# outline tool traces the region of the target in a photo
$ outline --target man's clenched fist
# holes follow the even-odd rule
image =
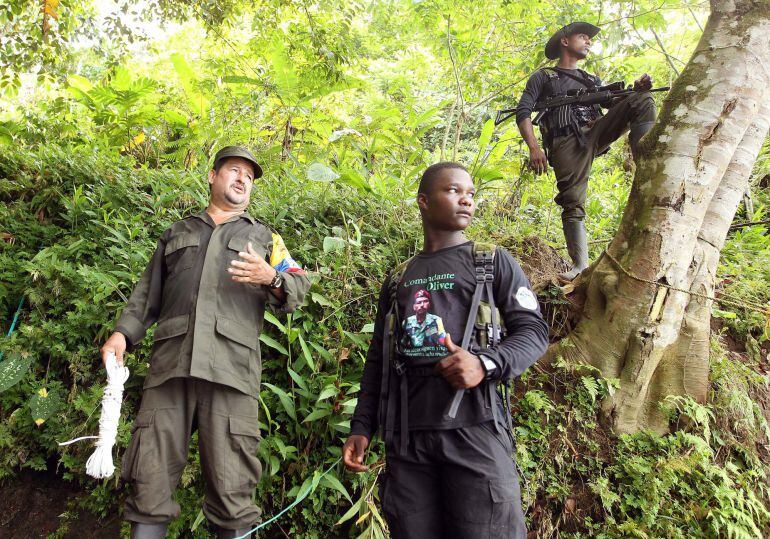
[[[453,343],[449,334],[447,334],[444,343],[450,355],[447,356],[437,363],[436,370],[454,389],[469,389],[477,386],[485,379],[485,373],[479,357],[458,346]]]
[[[114,354],[119,365],[123,366],[123,357],[127,346],[127,342],[125,336],[119,332],[114,332],[107,340],[102,347],[100,351],[103,363],[106,367],[106,360],[107,356],[110,352]]]

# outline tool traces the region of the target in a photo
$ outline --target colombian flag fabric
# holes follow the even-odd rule
[[[270,264],[276,271],[292,273],[306,273],[296,261],[291,256],[287,249],[281,236],[275,233],[272,233],[272,241],[273,245],[270,257]]]

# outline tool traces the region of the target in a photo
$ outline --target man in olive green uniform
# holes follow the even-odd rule
[[[516,109],[516,121],[530,152],[530,166],[536,174],[545,173],[549,162],[556,176],[558,193],[554,201],[562,207],[562,224],[568,251],[573,263],[572,269],[561,276],[566,279],[573,279],[588,266],[588,250],[584,208],[589,175],[594,158],[608,151],[610,145],[630,129],[629,141],[633,156],[636,160],[639,139],[651,129],[656,117],[655,105],[650,93],[652,81],[646,73],[635,81],[633,94],[612,104],[605,115],[599,106],[566,105],[548,111],[539,123],[546,151],[540,147],[534,133],[531,116],[535,103],[554,95],[564,95],[570,90],[586,90],[601,86],[601,79],[577,68],[577,63],[588,56],[592,39],[599,31],[599,27],[583,22],[573,22],[554,33],[546,44],[545,54],[548,59],[559,61],[556,66],[538,70],[529,79]]]
[[[133,490],[125,505],[125,518],[132,522],[132,539],[164,538],[168,523],[179,515],[180,507],[171,497],[187,461],[190,434],[197,429],[205,485],[204,514],[215,527],[219,538],[240,537],[259,521],[260,511],[250,498],[262,471],[256,455],[259,441],[258,403],[261,369],[259,338],[266,304],[279,311],[289,312],[299,305],[310,285],[307,275],[290,256],[280,236],[246,213],[253,182],[262,175],[262,169],[247,149],[231,146],[218,151],[209,175],[210,199],[207,209],[173,224],[161,235],[156,250],[111,335],[102,348],[103,359],[111,351],[121,363],[126,347],[139,345],[149,327],[156,323],[149,371],[145,381],[142,400],[122,466],[122,478],[133,483]]]

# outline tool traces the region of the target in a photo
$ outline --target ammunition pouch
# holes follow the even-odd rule
[[[499,342],[508,334],[503,324],[493,324],[492,310],[490,304],[485,301],[480,301],[478,310],[474,327],[474,334],[477,347],[481,350],[490,348],[492,342]],[[497,321],[501,321],[501,316],[499,310],[495,307]]]

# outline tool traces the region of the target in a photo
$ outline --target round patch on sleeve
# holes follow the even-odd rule
[[[525,287],[520,287],[516,294],[516,299],[521,307],[530,310],[536,310],[538,306],[538,302],[533,292],[529,289]]]

